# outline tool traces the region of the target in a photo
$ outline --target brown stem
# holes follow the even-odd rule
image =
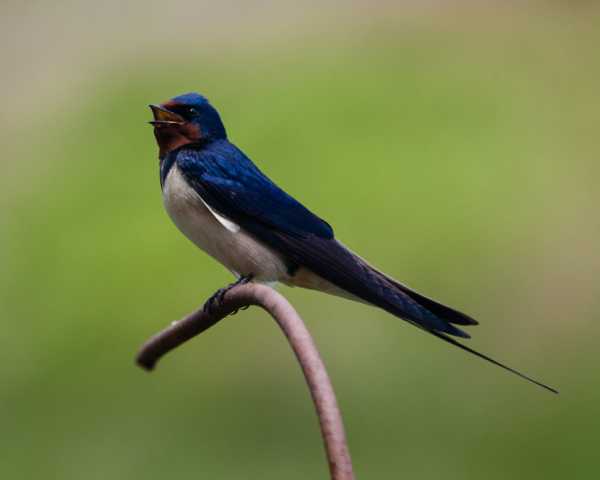
[[[214,306],[210,313],[201,308],[181,320],[175,322],[154,336],[143,345],[136,358],[138,365],[147,370],[152,370],[163,355],[212,326],[239,308],[251,305],[259,306],[268,312],[276,321],[286,336],[300,364],[307,382],[318,416],[332,480],[353,480],[354,476],[341,416],[329,377],[312,338],[300,316],[286,299],[274,289],[260,284],[250,283],[231,288],[225,295],[222,302]]]

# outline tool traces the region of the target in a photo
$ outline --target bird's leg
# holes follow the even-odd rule
[[[237,281],[228,286],[223,294],[231,288],[232,288],[237,285],[242,285],[247,283],[251,281],[253,277],[253,275],[251,274],[246,276],[241,276]],[[247,305],[233,311],[230,315],[235,315],[240,309],[244,310],[250,307]]]
[[[245,284],[251,281],[254,275],[249,274],[251,275],[241,276],[234,282],[225,287],[218,290],[208,299],[203,308],[208,314],[212,313],[212,309],[217,305],[222,303],[224,296],[228,291],[236,286]],[[236,314],[238,310],[235,310],[232,314]]]
[[[242,276],[234,282],[230,284],[226,287],[221,289],[217,292],[218,300],[220,304],[223,300],[225,293],[231,289],[236,286],[245,284],[251,281],[253,277],[251,274],[246,276]]]

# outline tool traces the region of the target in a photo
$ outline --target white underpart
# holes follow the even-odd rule
[[[287,267],[281,256],[252,237],[234,222],[214,211],[186,181],[175,163],[168,174],[163,187],[163,199],[167,212],[179,230],[195,244],[226,267],[237,276],[253,275],[256,281],[267,283],[282,282],[292,286],[298,286],[322,291],[332,294],[355,299],[353,296],[304,268],[299,268],[292,278],[289,274]]]
[[[196,191],[187,183],[178,167],[174,165],[171,169],[165,181],[163,189],[163,200],[168,213],[177,227],[196,245],[225,266],[237,276],[253,275],[256,280],[266,282],[286,281],[289,277],[286,266],[280,256],[257,241],[249,235],[238,225],[209,208]]]

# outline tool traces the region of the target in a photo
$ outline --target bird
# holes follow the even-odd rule
[[[219,302],[228,288],[251,281],[273,285],[278,283],[311,289],[372,305],[400,318],[438,338],[554,393],[559,391],[459,342],[456,338],[467,339],[471,336],[462,328],[477,325],[477,321],[468,315],[419,293],[381,271],[353,252],[337,239],[330,224],[315,214],[269,179],[250,159],[245,153],[230,141],[219,112],[202,94],[192,92],[177,96],[163,103],[149,105],[153,115],[152,125],[158,149],[160,182],[165,209],[178,229],[196,245],[231,271],[237,280],[210,300]]]

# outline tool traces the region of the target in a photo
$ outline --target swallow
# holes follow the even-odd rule
[[[459,342],[456,338],[471,338],[462,328],[479,324],[473,318],[421,294],[375,268],[336,239],[332,227],[275,184],[237,147],[229,141],[225,127],[218,112],[205,97],[197,93],[187,93],[159,105],[150,105],[154,117],[151,122],[158,147],[160,180],[165,208],[178,229],[196,245],[222,264],[239,280],[233,284],[251,281],[269,284],[279,283],[316,290],[379,307],[442,340],[555,393],[554,389]]]

